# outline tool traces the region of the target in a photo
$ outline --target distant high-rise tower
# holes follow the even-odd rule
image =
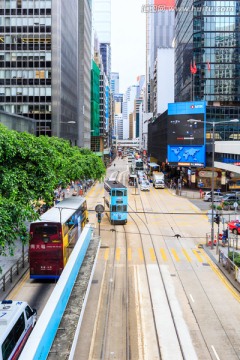
[[[96,31],[98,36],[99,42],[102,43],[106,43],[110,44],[111,42],[111,0],[93,0],[93,25],[94,31]]]
[[[118,94],[119,92],[119,73],[117,72],[111,72],[111,90],[113,94]]]
[[[147,12],[146,27],[146,93],[146,105],[145,107],[147,112],[153,112],[154,106],[154,89],[156,86],[155,82],[154,77],[155,66],[158,55],[158,49],[164,49],[173,47],[174,34],[175,20],[175,15],[174,11],[165,10],[163,11],[151,12]],[[153,4],[153,0],[147,0],[148,5]],[[166,68],[165,71],[172,71],[172,67],[171,69]]]

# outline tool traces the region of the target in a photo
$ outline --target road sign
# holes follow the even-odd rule
[[[97,204],[95,208],[95,211],[98,213],[103,213],[104,211],[104,206],[101,204]]]
[[[235,201],[233,205],[236,211],[236,208],[237,210],[238,205],[237,201],[236,203]]]

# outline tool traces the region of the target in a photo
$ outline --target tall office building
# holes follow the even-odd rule
[[[103,68],[106,75],[108,79],[109,84],[110,83],[111,77],[111,47],[109,43],[100,43],[100,51],[102,58]]]
[[[79,136],[78,145],[81,147],[85,147],[90,148],[91,146],[91,96],[91,50],[92,28],[92,19],[91,0],[82,0],[78,2],[78,29],[79,27],[78,36],[78,132]],[[67,7],[68,2],[65,1]]]
[[[110,91],[111,71],[111,0],[93,0],[93,28],[97,35],[99,43],[99,47],[103,66],[100,83],[104,84],[103,85],[103,91],[105,91],[104,95],[100,89],[100,122],[102,123],[101,127],[104,133],[104,144],[105,152],[107,152],[106,147],[111,144],[112,130],[114,126],[114,122],[112,108],[112,96]],[[102,94],[107,103],[106,106],[106,113],[104,113],[104,109],[101,109],[101,94]],[[103,121],[101,120],[101,116],[104,116]],[[104,124],[106,124],[106,128],[104,128]],[[105,101],[103,99],[103,104]],[[105,108],[105,104],[103,107]]]
[[[94,31],[96,31],[100,43],[106,43],[110,44],[111,42],[111,0],[93,0],[93,25]]]
[[[0,0],[0,40],[0,87],[0,95],[1,109],[10,113],[19,114],[36,120],[36,135],[56,136],[68,139],[74,145],[90,147],[89,139],[85,139],[85,133],[90,127],[90,55],[87,44],[91,33],[91,10],[88,0],[81,2],[74,0],[67,1],[62,0],[30,1],[24,0],[14,1]],[[87,84],[88,89],[82,89]],[[78,59],[84,59],[84,63]],[[82,102],[82,107],[78,104]]]
[[[123,139],[127,139],[130,138],[129,125],[129,116],[134,110],[134,103],[139,87],[138,85],[133,85],[128,87],[126,92],[124,95],[124,100],[122,105],[123,111]],[[133,136],[134,138],[134,133]]]
[[[158,54],[158,49],[168,49],[173,47],[174,34],[175,20],[175,15],[174,11],[164,10],[166,11],[148,12],[146,14],[147,17],[146,22],[146,87],[145,112],[154,112],[154,89],[156,85],[154,77],[155,65]],[[152,0],[147,0],[147,5],[153,5],[154,1]],[[166,68],[165,72],[170,74],[171,69]]]
[[[240,105],[240,69],[239,65],[240,61],[240,44],[239,40],[240,24],[240,1],[199,1],[193,11],[180,11],[176,13],[176,40],[175,63],[175,101],[207,100],[209,105],[218,102],[221,106],[228,105]],[[190,4],[188,0],[179,0],[176,5],[181,7],[194,5],[195,1]]]
[[[111,72],[111,90],[113,94],[118,94],[119,92],[119,73],[117,72]]]
[[[212,121],[216,123],[215,144],[215,166],[228,171],[231,176],[240,181],[239,170],[238,161],[240,154],[240,124],[225,123],[233,119],[240,119],[240,43],[239,39],[240,29],[240,1],[196,1],[179,0],[176,5],[183,8],[193,6],[193,11],[180,11],[176,12],[175,70],[175,101],[190,101],[207,100],[206,117],[208,122],[206,126],[206,152],[207,166],[212,166]]]

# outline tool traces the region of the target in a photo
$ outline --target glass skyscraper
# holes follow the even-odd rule
[[[240,1],[199,1],[177,0],[176,25],[175,80],[175,101],[207,100],[209,105],[217,103],[224,105],[240,106]],[[192,74],[190,69],[195,67],[196,72]]]

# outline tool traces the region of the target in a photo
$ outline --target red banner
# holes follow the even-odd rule
[[[160,6],[164,9],[173,8],[175,7],[175,0],[154,0],[154,5],[156,6]]]

